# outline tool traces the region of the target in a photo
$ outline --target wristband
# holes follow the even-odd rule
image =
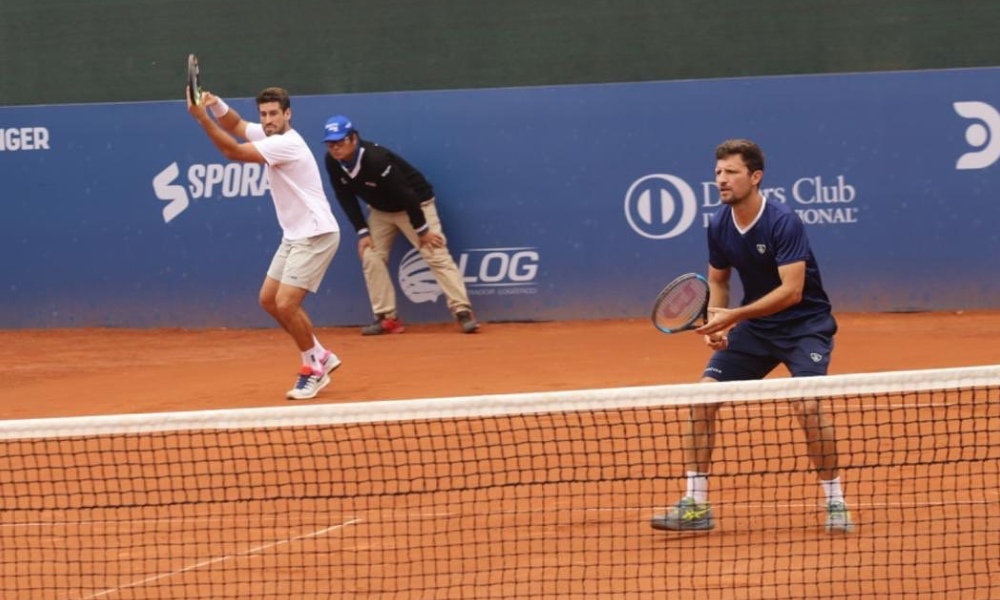
[[[220,118],[227,114],[229,110],[228,106],[223,99],[217,97],[217,103],[209,107],[212,113],[216,118]]]

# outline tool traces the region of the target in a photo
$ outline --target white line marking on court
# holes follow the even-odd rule
[[[522,509],[439,513],[432,515],[425,513],[408,513],[404,511],[395,511],[392,515],[393,520],[423,518],[434,516],[441,518],[471,518],[495,516],[500,517],[545,514],[592,513],[629,513],[654,511],[672,508],[669,506],[625,506],[621,507],[544,507],[533,509]],[[895,508],[900,509],[933,507],[951,505],[989,505],[1000,504],[999,500],[985,499],[954,499],[946,501],[878,502],[850,502],[850,508],[860,509],[873,508]],[[786,509],[809,508],[823,509],[825,502],[821,500],[813,502],[718,502],[714,507],[740,510],[751,509]],[[366,518],[365,522],[377,524],[387,522],[378,518]],[[996,492],[986,492],[992,494]]]
[[[992,505],[1000,503],[994,500],[950,500],[948,501],[898,502],[848,502],[850,509],[865,509],[886,508],[899,509],[962,505]],[[712,506],[739,509],[759,509],[810,508],[823,509],[824,502],[812,503],[808,502],[792,503],[727,503],[723,502]],[[652,510],[662,510],[672,508],[669,506],[652,507]],[[645,509],[633,509],[637,510],[647,510]]]
[[[258,546],[239,553],[208,559],[182,568],[174,571],[153,576],[114,588],[107,589],[85,597],[80,600],[90,600],[110,595],[123,590],[141,586],[151,582],[167,578],[214,564],[240,557],[259,553],[269,549],[302,540],[318,537],[330,532],[361,522],[361,519],[355,518],[344,522],[306,534]]]
[[[252,522],[256,524],[263,522],[269,522],[280,523],[289,525],[296,522],[302,522],[306,520],[301,518],[291,518],[287,515],[270,517],[242,516],[217,517],[205,516],[151,519],[133,519],[126,521],[130,524],[155,525],[183,523],[194,524],[237,523]],[[36,521],[32,522],[0,524],[0,529],[17,528],[72,527],[98,526],[120,526],[124,521],[112,519],[102,520]]]
[[[858,412],[862,410],[889,410],[908,409],[931,408],[946,408],[960,406],[956,403],[910,403],[906,404],[874,404],[862,405],[859,407],[848,406],[844,411],[831,411],[837,413],[841,412],[850,413]],[[784,412],[788,412],[792,410],[790,403],[794,403],[794,400],[785,399],[774,401],[776,404],[734,403],[728,407],[733,411],[756,412],[779,411]]]

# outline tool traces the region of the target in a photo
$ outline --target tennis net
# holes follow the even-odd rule
[[[975,598],[1000,597],[1000,365],[983,367],[727,383],[255,409],[0,422],[0,596],[6,600],[438,598]],[[717,524],[711,532],[665,532],[650,528],[650,517],[671,507],[685,493],[685,442],[690,406],[721,403],[709,492]],[[824,496],[795,412],[808,399],[820,399],[837,432],[840,475],[856,529],[848,535],[824,532]]]

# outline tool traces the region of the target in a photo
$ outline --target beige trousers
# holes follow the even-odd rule
[[[440,248],[421,248],[418,235],[412,226],[406,211],[386,212],[369,207],[368,228],[374,247],[366,251],[362,259],[363,270],[374,315],[396,314],[396,292],[387,267],[389,254],[397,232],[401,232],[420,253],[435,277],[446,298],[448,307],[453,315],[462,310],[472,310],[463,279],[446,245]],[[444,236],[433,198],[422,204],[422,210],[431,231]]]

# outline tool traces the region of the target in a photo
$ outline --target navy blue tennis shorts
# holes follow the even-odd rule
[[[814,319],[810,323],[785,326],[769,330],[762,330],[743,321],[729,332],[727,349],[713,353],[703,373],[703,377],[709,377],[719,381],[730,381],[762,379],[780,364],[784,364],[794,377],[818,376],[827,374],[834,345],[833,337],[837,330],[837,324],[832,314],[819,319]]]

